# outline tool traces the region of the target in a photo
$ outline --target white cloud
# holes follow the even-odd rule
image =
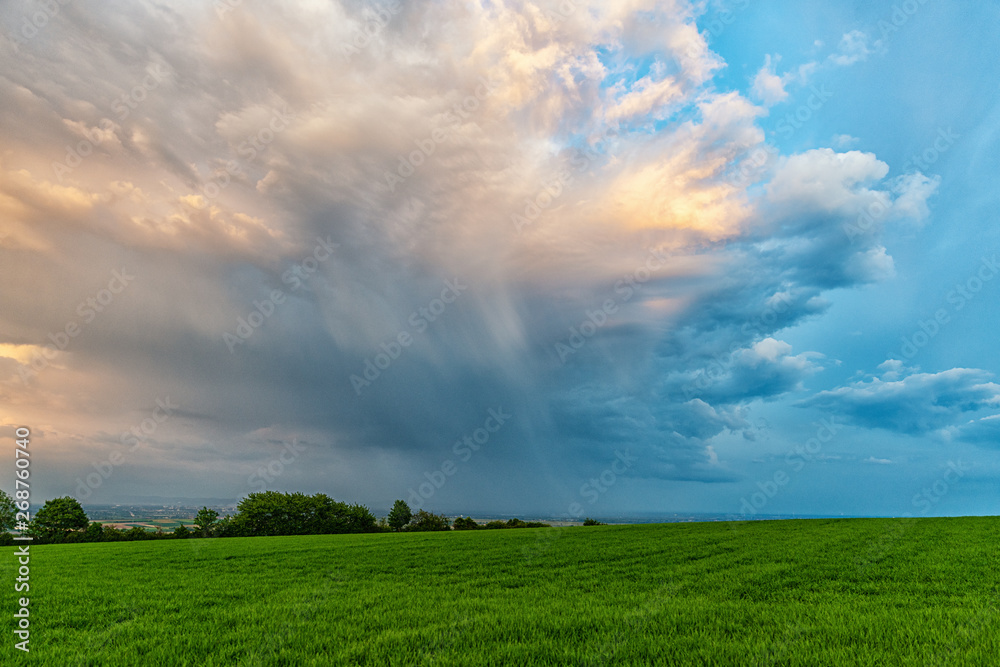
[[[775,67],[780,58],[776,56],[772,59],[772,55],[766,55],[764,64],[754,77],[751,88],[751,92],[754,97],[768,106],[772,106],[786,99],[788,94],[784,87],[784,80],[775,74]]]
[[[870,38],[867,34],[858,30],[854,30],[843,35],[838,45],[838,52],[829,56],[829,61],[838,66],[848,66],[867,59],[872,54],[878,51],[881,45],[880,40],[874,43],[873,48],[869,47]]]
[[[860,139],[847,134],[838,134],[833,137],[832,140],[834,147],[843,149],[848,148],[852,148],[860,143]]]

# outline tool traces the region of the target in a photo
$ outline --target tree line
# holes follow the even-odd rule
[[[521,521],[516,518],[479,524],[470,517],[458,517],[453,521],[443,515],[430,513],[420,508],[415,514],[404,500],[397,500],[386,517],[379,519],[365,506],[337,501],[324,494],[284,493],[273,491],[251,493],[240,501],[234,514],[221,517],[216,510],[204,506],[197,514],[191,527],[181,524],[170,533],[158,528],[154,533],[139,526],[125,529],[90,521],[79,502],[70,496],[48,500],[29,522],[24,533],[34,538],[35,543],[104,542],[129,540],[298,535],[526,528],[549,527],[547,523]],[[13,537],[8,531],[15,527],[15,507],[9,495],[0,490],[0,546],[13,544]]]

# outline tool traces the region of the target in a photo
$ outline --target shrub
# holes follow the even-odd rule
[[[361,505],[350,505],[335,501],[324,494],[309,496],[299,493],[288,494],[270,491],[251,493],[239,503],[237,514],[233,517],[232,527],[238,535],[291,535],[378,532],[378,521],[368,508]]]
[[[607,525],[594,519],[587,517],[582,524],[585,526],[590,526]]]
[[[103,534],[103,527],[101,523],[97,522],[92,522],[87,528],[84,534],[85,536],[85,541],[92,542],[98,542],[102,540]]]
[[[449,530],[449,519],[442,515],[436,515],[421,509],[413,518],[410,523],[405,526],[402,530],[416,532]]]
[[[124,538],[128,540],[140,540],[149,539],[151,536],[140,526],[134,526],[124,533]]]
[[[121,541],[125,539],[124,534],[125,532],[110,525],[108,525],[103,527],[102,541]]]
[[[459,517],[454,520],[453,525],[453,530],[474,530],[480,528],[479,524],[470,517]]]

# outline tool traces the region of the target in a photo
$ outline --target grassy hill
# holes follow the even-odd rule
[[[31,587],[32,652],[27,658],[13,646],[10,619],[0,659],[4,665],[554,665],[995,665],[1000,655],[1000,517],[903,520],[859,519],[615,526],[438,533],[341,535],[32,546]],[[10,548],[0,550],[4,582],[14,581],[16,563]],[[5,582],[3,617],[12,619],[15,595]]]

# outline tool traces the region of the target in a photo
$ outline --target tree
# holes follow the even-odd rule
[[[187,538],[190,536],[191,531],[181,523],[178,527],[173,530],[173,536],[180,539]]]
[[[96,542],[101,541],[103,533],[103,525],[97,521],[90,523],[85,532],[85,541],[92,542]]]
[[[124,540],[124,531],[115,527],[114,525],[105,525],[103,528],[103,533],[101,541],[109,542],[116,541],[120,541]]]
[[[208,537],[212,527],[215,523],[218,517],[218,512],[204,506],[197,514],[194,520],[194,523],[204,537]]]
[[[584,526],[592,526],[607,525],[592,518],[586,517],[583,523]]]
[[[80,503],[72,496],[67,496],[46,501],[43,507],[36,513],[32,523],[33,530],[40,536],[51,538],[57,536],[63,536],[72,530],[85,530],[89,525],[89,520]]]
[[[0,532],[5,532],[11,530],[15,525],[16,512],[17,510],[14,504],[14,500],[5,492],[0,489]]]
[[[460,516],[453,521],[453,530],[474,530],[480,527],[478,523],[470,517],[462,517]]]
[[[232,524],[234,534],[247,535],[295,535],[374,532],[378,531],[377,518],[363,505],[348,505],[334,500],[324,494],[309,496],[299,493],[284,493],[272,491],[251,493],[239,502]]]
[[[450,530],[449,519],[442,515],[436,515],[421,509],[417,513],[405,527],[404,530],[409,531],[441,531]]]
[[[125,540],[143,540],[152,537],[147,533],[143,527],[135,525],[131,527],[129,530],[124,532]]]
[[[398,531],[404,526],[409,523],[413,515],[411,509],[405,501],[401,500],[396,500],[388,515],[387,520],[389,525],[393,530]]]
[[[244,520],[238,515],[233,516],[225,516],[218,521],[213,530],[213,534],[219,537],[234,537],[249,536],[250,534],[246,529]]]

